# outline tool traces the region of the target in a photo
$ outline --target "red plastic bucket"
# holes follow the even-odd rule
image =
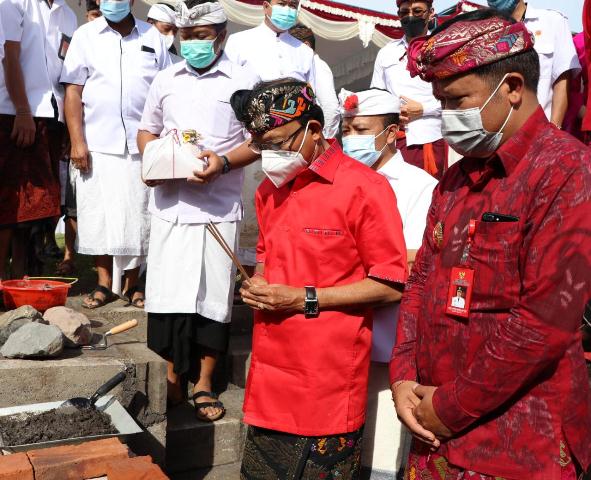
[[[70,283],[53,280],[50,278],[60,278],[62,277],[26,277],[21,280],[7,280],[2,282],[2,286],[4,302],[6,309],[13,309],[25,305],[30,305],[39,311],[43,312],[52,307],[65,305],[69,289],[78,279],[63,278],[65,280],[74,280]]]

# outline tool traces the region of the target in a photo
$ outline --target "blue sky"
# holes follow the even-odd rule
[[[582,30],[582,9],[584,0],[564,0],[560,3],[555,0],[528,0],[528,3],[538,8],[551,8],[560,10],[569,17],[570,24],[572,30],[577,32]],[[343,3],[390,13],[396,13],[396,4],[395,0],[335,0]],[[454,0],[434,0],[436,10],[440,11],[458,2]],[[472,0],[476,3],[486,4],[486,0]]]

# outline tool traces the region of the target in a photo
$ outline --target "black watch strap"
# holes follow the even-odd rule
[[[224,163],[222,170],[222,174],[224,174],[228,173],[231,169],[232,167],[230,162],[226,155],[222,155],[221,157]]]
[[[305,286],[305,298],[304,313],[306,317],[313,317],[318,316],[319,312],[318,296],[317,295],[316,288],[312,286]]]

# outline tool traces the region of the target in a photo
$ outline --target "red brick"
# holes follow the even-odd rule
[[[28,458],[24,452],[15,454],[0,456],[0,479],[5,480],[34,480],[33,470]]]
[[[106,473],[109,480],[168,480],[168,478],[157,465],[154,464],[149,456],[138,457],[109,462]]]
[[[128,448],[116,438],[109,438],[71,446],[62,446],[31,451],[27,453],[34,470],[35,480],[78,480],[106,475],[106,465],[109,461],[128,458],[129,454]]]

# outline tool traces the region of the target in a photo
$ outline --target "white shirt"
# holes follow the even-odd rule
[[[391,42],[379,51],[375,63],[371,87],[387,90],[394,95],[407,97],[422,104],[423,108],[423,116],[410,122],[405,127],[407,145],[422,145],[436,141],[442,138],[441,129],[441,103],[433,97],[432,85],[418,77],[412,78],[407,68],[407,57],[406,53],[408,45],[405,38]]]
[[[540,68],[540,78],[538,86],[538,99],[548,118],[550,119],[552,106],[553,86],[560,75],[569,70],[581,71],[581,68],[573,41],[567,18],[559,12],[552,10],[546,10],[533,8],[528,4],[524,20],[527,27],[535,36],[535,42],[534,47],[539,56]]]
[[[315,92],[318,98],[325,117],[324,136],[327,138],[335,138],[338,134],[341,120],[339,103],[335,88],[333,72],[328,64],[315,53],[314,58],[316,78],[316,88]],[[322,104],[320,101],[322,98]]]
[[[437,184],[437,180],[423,170],[405,162],[399,151],[377,172],[387,178],[396,196],[397,204],[403,224],[403,231],[406,245],[408,250],[416,250],[420,248],[426,225],[427,214],[430,207],[433,191]],[[371,360],[386,363],[390,361],[391,354],[396,338],[396,328],[398,319],[399,303],[374,309],[372,352]]]
[[[76,14],[61,0],[55,0],[51,7],[43,0],[0,0],[0,19],[6,40],[21,43],[20,63],[24,77],[25,89],[31,110],[35,117],[53,118],[55,114],[51,101],[52,94],[56,99],[58,106],[58,118],[63,121],[63,88],[59,82],[63,59],[58,56],[63,39],[65,48],[67,48],[67,39],[71,37],[77,25]],[[5,85],[3,67],[0,63],[0,113],[14,115],[16,112]]]
[[[264,82],[289,77],[308,82],[315,91],[318,103],[324,112],[326,126],[332,126],[324,133],[331,133],[330,129],[334,129],[334,125],[339,123],[338,110],[334,108],[334,100],[338,102],[334,88],[334,78],[332,90],[326,84],[326,74],[321,79],[317,78],[315,56],[313,50],[287,32],[277,33],[270,28],[264,22],[257,27],[232,34],[228,39],[225,48],[225,52],[232,61],[241,65],[248,65]],[[318,83],[322,81],[322,86]]]
[[[465,300],[463,297],[455,296],[457,297],[452,297],[451,306],[457,308],[464,309],[465,307]]]
[[[5,39],[3,30],[1,21],[0,23],[0,60],[1,62],[4,57],[4,47]]]
[[[109,154],[123,155],[127,149],[131,154],[139,153],[136,141],[138,127],[150,85],[158,72],[171,64],[169,53],[159,32],[148,23],[135,19],[135,25],[131,33],[124,37],[110,27],[103,16],[82,26],[75,32],[65,60],[61,78],[62,83],[83,85],[82,100],[84,107],[84,131],[89,150]]]
[[[246,140],[247,134],[242,125],[236,118],[230,103],[230,97],[236,90],[251,89],[260,79],[248,68],[233,63],[223,53],[218,62],[206,73],[199,75],[184,62],[176,64],[159,73],[150,88],[139,129],[162,136],[175,129],[180,135],[183,130],[194,130],[201,134],[203,147],[222,155],[236,148]],[[242,220],[241,195],[244,170],[238,169],[220,176],[210,184],[196,186],[188,184],[185,179],[171,181],[152,189],[149,208],[153,215],[170,222],[188,223],[225,222]]]

